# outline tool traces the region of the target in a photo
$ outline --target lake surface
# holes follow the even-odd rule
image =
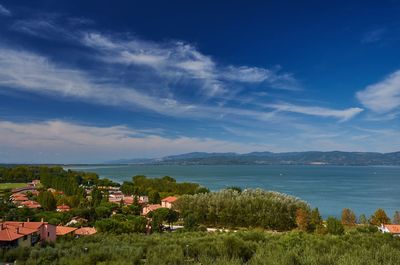
[[[378,208],[382,208],[388,213],[389,217],[393,216],[394,211],[400,210],[400,167],[378,167],[316,166],[276,166],[254,165],[183,166],[169,165],[105,165],[103,166],[75,166],[66,168],[97,173],[101,177],[106,177],[118,182],[129,180],[135,175],[145,175],[149,177],[158,177],[168,175],[180,182],[186,181],[199,183],[214,191],[230,186],[239,186],[243,188],[254,188],[258,187],[269,190],[277,191],[296,196],[310,203],[312,207],[318,207],[324,218],[331,215],[339,217],[343,208],[350,208],[358,215],[363,214],[370,215]]]

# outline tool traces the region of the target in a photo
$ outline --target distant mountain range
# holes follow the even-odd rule
[[[355,165],[400,165],[400,152],[386,153],[364,152],[353,152],[331,151],[327,152],[315,151],[309,151],[307,152],[288,152],[284,153],[262,152],[254,152],[245,154],[229,153],[216,153],[196,152],[151,159],[124,159],[105,162],[109,164],[147,164],[170,165]]]

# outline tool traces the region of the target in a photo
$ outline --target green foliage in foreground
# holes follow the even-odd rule
[[[79,265],[102,264],[113,265],[126,264],[173,265],[184,264],[209,265],[213,264],[286,265],[373,265],[377,264],[396,265],[400,259],[400,239],[381,234],[363,234],[359,232],[355,232],[340,236],[308,234],[300,232],[293,232],[281,234],[273,234],[260,231],[248,231],[233,233],[187,233],[155,234],[148,236],[133,234],[116,235],[108,234],[100,234],[93,236],[59,242],[54,246],[48,246],[44,248],[36,247],[29,249],[20,248],[8,251],[6,254],[2,253],[5,260],[11,260],[18,258],[17,264],[33,265],[58,264]]]
[[[261,227],[276,230],[283,231],[292,229],[296,227],[296,211],[301,208],[310,211],[308,204],[301,200],[291,196],[276,192],[265,191],[260,189],[250,190],[245,190],[241,192],[232,189],[228,189],[217,192],[181,196],[175,204],[176,207],[184,218],[192,213],[200,224],[224,227]]]

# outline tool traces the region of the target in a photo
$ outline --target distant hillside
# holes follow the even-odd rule
[[[362,152],[352,152],[332,151],[328,152],[312,151],[307,152],[289,152],[283,153],[261,152],[254,152],[245,154],[227,153],[214,153],[198,152],[176,155],[155,159],[127,159],[110,161],[107,163],[124,164],[140,164],[183,165],[258,165],[320,165],[400,165],[400,152],[388,153]]]

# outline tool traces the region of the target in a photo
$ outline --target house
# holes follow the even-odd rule
[[[39,185],[40,185],[40,180],[32,180],[31,182],[27,184],[29,187],[35,187]]]
[[[76,216],[77,217],[74,217],[65,225],[68,226],[79,224],[83,224],[88,222],[88,220],[87,219]]]
[[[36,187],[31,186],[28,186],[24,187],[12,189],[12,193],[14,194],[15,193],[27,192],[29,191],[31,192],[36,191]]]
[[[59,212],[66,212],[70,211],[70,207],[67,205],[58,205],[56,211]]]
[[[142,204],[147,204],[149,201],[148,196],[139,196],[139,203]]]
[[[19,193],[15,193],[10,196],[10,200],[15,204],[19,204],[18,205],[22,203],[22,202],[29,201],[29,199],[25,194]]]
[[[151,204],[144,206],[142,210],[142,215],[146,215],[151,212],[159,208],[161,208],[163,207],[159,204]]]
[[[38,202],[30,200],[26,201],[21,202],[19,208],[24,207],[26,207],[32,209],[36,209],[41,208],[41,206]]]
[[[0,224],[0,247],[5,248],[15,247],[22,246],[31,246],[38,242],[54,242],[56,239],[56,229],[54,225],[51,225],[46,222],[22,222],[6,221],[1,223]]]
[[[34,241],[34,236],[37,235],[38,230],[32,230],[25,228],[17,228],[17,227],[1,225],[0,236],[0,247],[3,248],[11,248],[20,246],[24,247],[28,247],[32,245]]]
[[[75,231],[78,229],[74,227],[62,226],[56,226],[56,233],[57,237],[62,236],[66,236],[68,235],[73,236]]]
[[[161,203],[162,207],[168,208],[171,209],[173,205],[173,204],[178,198],[174,196],[170,196],[168,197],[167,197],[161,200]]]
[[[92,235],[98,232],[97,231],[94,227],[82,227],[74,231],[75,236],[79,237],[82,236]]]
[[[111,197],[109,197],[109,202],[118,204],[122,203],[120,202],[124,200],[123,199]]]
[[[132,196],[124,196],[123,201],[124,205],[132,205],[134,202],[134,197]]]
[[[396,236],[400,236],[400,225],[392,224],[382,224],[379,228],[380,231],[384,233],[391,233],[391,234]]]

